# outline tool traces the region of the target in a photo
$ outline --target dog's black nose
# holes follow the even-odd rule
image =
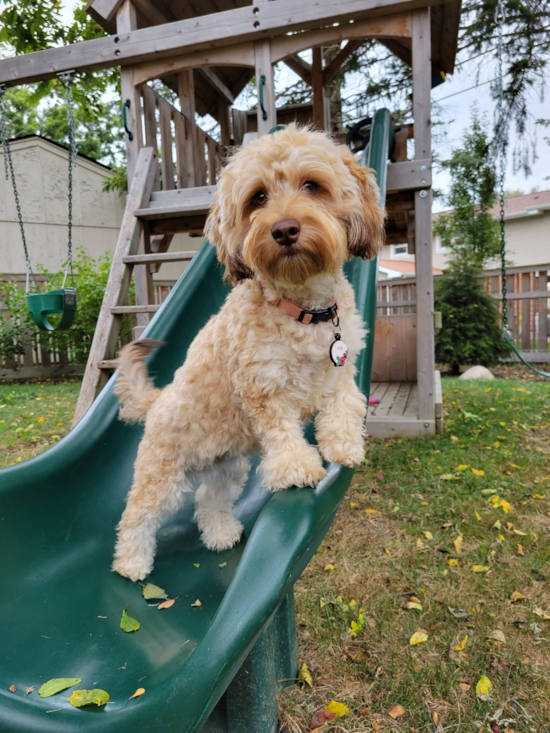
[[[300,225],[298,221],[294,219],[287,219],[278,222],[272,226],[271,233],[275,241],[282,246],[289,246],[297,242],[300,232]]]

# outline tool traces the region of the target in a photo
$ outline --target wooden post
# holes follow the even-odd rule
[[[415,249],[417,293],[417,375],[419,406],[419,420],[424,421],[435,421],[435,376],[433,292],[432,236],[431,209],[432,198],[431,187],[415,191]],[[416,159],[431,159],[431,64],[430,7],[412,12],[412,61],[413,83],[413,110]]]
[[[258,98],[257,116],[258,122],[258,135],[260,136],[268,133],[277,123],[276,114],[274,81],[273,68],[271,62],[270,40],[263,40],[255,43],[255,52],[256,82]],[[259,100],[263,100],[263,110],[261,105]]]
[[[127,125],[132,135],[132,141],[127,133],[125,133],[126,142],[127,172],[128,186],[134,178],[138,156],[143,144],[142,133],[141,93],[139,88],[135,86],[133,67],[121,68],[121,91],[123,105],[130,99],[130,106],[125,108]],[[134,268],[135,297],[137,305],[149,304],[149,295],[152,291],[152,276],[146,266],[141,265]],[[131,0],[125,0],[117,12],[117,33],[122,34],[130,32],[137,29],[137,21],[136,10]],[[134,329],[134,338],[138,338],[150,321],[151,315],[146,313],[139,313],[137,317],[137,325]],[[146,243],[144,235],[142,234],[138,252],[142,254],[146,252]]]
[[[311,73],[313,96],[313,123],[318,130],[326,130],[326,111],[324,85],[322,51],[321,47],[312,48],[312,66]]]
[[[185,157],[188,169],[188,187],[193,187],[199,185],[196,179],[198,166],[197,159],[197,148],[198,144],[195,120],[195,96],[193,70],[184,70],[178,74],[178,87],[181,112],[186,119],[186,153]]]
[[[230,145],[231,134],[230,129],[230,106],[226,99],[220,95],[218,99],[218,115],[220,126],[220,143],[225,147]]]

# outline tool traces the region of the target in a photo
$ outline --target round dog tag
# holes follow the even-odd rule
[[[336,339],[331,345],[329,350],[329,354],[332,361],[334,365],[338,367],[342,366],[346,363],[348,355],[348,349],[345,343],[340,338],[339,334],[336,334]]]

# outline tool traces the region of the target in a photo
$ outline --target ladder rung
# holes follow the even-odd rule
[[[131,264],[135,265],[140,264],[144,264],[170,262],[187,261],[191,260],[197,252],[194,251],[185,251],[181,252],[174,252],[151,254],[144,254],[127,256],[122,259],[125,264]]]
[[[151,304],[149,305],[119,306],[112,307],[110,310],[113,315],[131,314],[142,313],[155,313],[161,306],[157,304]]]
[[[116,359],[112,359],[108,360],[104,360],[99,362],[98,364],[98,368],[101,369],[107,370],[108,369],[116,370],[118,367],[118,360]]]

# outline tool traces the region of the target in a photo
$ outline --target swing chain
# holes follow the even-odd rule
[[[498,0],[495,11],[495,23],[497,27],[497,62],[498,66],[497,79],[497,90],[498,94],[497,109],[497,150],[499,174],[500,238],[500,248],[502,283],[502,323],[503,331],[506,336],[511,336],[508,320],[507,309],[506,255],[505,238],[505,205],[504,194],[505,172],[505,152],[506,144],[504,132],[504,96],[503,73],[503,27],[506,17],[502,0]]]
[[[4,95],[8,86],[4,84],[0,84],[0,134],[2,138],[2,144],[4,159],[5,177],[7,181],[11,178],[19,225],[24,249],[26,268],[26,284],[25,293],[29,292],[30,279],[31,275],[38,292],[39,287],[32,268],[25,235],[21,208],[17,188],[7,128],[5,104]]]
[[[74,289],[74,277],[72,265],[72,217],[73,183],[73,168],[77,162],[76,137],[76,132],[74,116],[74,100],[72,92],[72,84],[74,77],[74,71],[69,71],[58,76],[65,85],[65,96],[67,107],[67,113],[69,148],[68,173],[68,253],[67,264],[63,281],[62,288],[65,288],[68,272],[71,276],[72,286]]]

